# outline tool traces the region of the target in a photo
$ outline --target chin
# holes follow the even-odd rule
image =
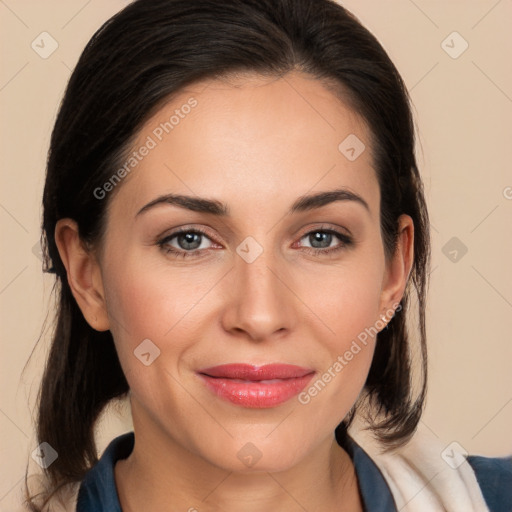
[[[288,438],[288,444],[281,436],[271,440],[268,436],[268,428],[260,435],[242,436],[220,446],[212,452],[211,446],[206,457],[211,463],[227,471],[239,473],[278,472],[285,471],[298,464],[301,458],[306,455],[304,442],[291,444]]]

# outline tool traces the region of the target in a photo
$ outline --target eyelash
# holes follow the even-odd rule
[[[174,232],[160,240],[157,243],[161,250],[178,258],[184,258],[194,257],[192,258],[200,257],[199,253],[208,249],[197,249],[190,251],[178,250],[168,244],[171,240],[182,234],[188,234],[192,233],[201,235],[211,239],[211,237],[204,231],[198,228],[183,228]],[[317,228],[305,233],[299,238],[301,239],[314,233],[324,233],[331,234],[337,237],[341,243],[337,246],[325,249],[318,249],[307,247],[303,247],[311,254],[324,256],[334,254],[354,244],[352,238],[347,235],[332,229]]]

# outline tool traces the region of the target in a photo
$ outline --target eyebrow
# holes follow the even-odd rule
[[[209,199],[192,196],[172,194],[167,194],[158,197],[141,208],[136,215],[136,217],[145,212],[158,205],[167,204],[173,205],[196,212],[211,214],[216,216],[225,217],[230,215],[230,211],[228,205],[216,200]],[[347,189],[336,189],[330,191],[320,192],[299,197],[293,204],[288,212],[289,214],[313,210],[337,201],[352,201],[361,205],[370,213],[370,209],[368,204],[362,197]]]

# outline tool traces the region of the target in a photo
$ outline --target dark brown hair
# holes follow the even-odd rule
[[[385,420],[373,423],[373,431],[387,447],[403,443],[413,434],[421,415],[426,389],[426,352],[425,307],[430,256],[429,222],[421,181],[414,154],[415,138],[409,97],[401,77],[379,42],[352,14],[331,0],[136,0],[103,24],[87,44],[70,78],[51,136],[43,201],[42,243],[46,270],[56,275],[57,316],[51,347],[38,397],[37,441],[49,443],[60,455],[45,471],[49,488],[46,499],[67,483],[79,481],[98,459],[93,426],[109,401],[126,396],[129,388],[118,359],[110,332],[97,332],[87,324],[72,294],[54,239],[55,225],[60,218],[74,218],[84,243],[93,245],[101,239],[109,198],[99,200],[94,193],[119,169],[132,141],[148,117],[183,87],[203,79],[223,77],[233,73],[251,72],[277,77],[296,69],[337,87],[341,96],[363,119],[372,133],[371,148],[381,194],[380,222],[386,258],[393,256],[397,240],[397,218],[407,213],[414,221],[414,263],[399,312],[379,335],[364,394],[373,405],[373,412],[383,412]],[[421,363],[419,392],[413,390],[410,338],[405,323],[412,291],[416,292]],[[336,430],[345,433],[355,408]],[[41,510],[31,497],[26,498],[32,510]]]

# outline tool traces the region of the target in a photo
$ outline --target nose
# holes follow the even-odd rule
[[[230,279],[227,285],[225,306],[223,310],[222,323],[225,330],[238,336],[243,336],[253,341],[263,341],[281,336],[286,332],[292,330],[298,317],[298,312],[294,310],[297,301],[294,296],[290,275],[286,271],[285,262],[280,262],[272,256],[271,251],[263,251],[254,261],[249,262],[237,255],[235,261],[235,267],[230,274]]]

